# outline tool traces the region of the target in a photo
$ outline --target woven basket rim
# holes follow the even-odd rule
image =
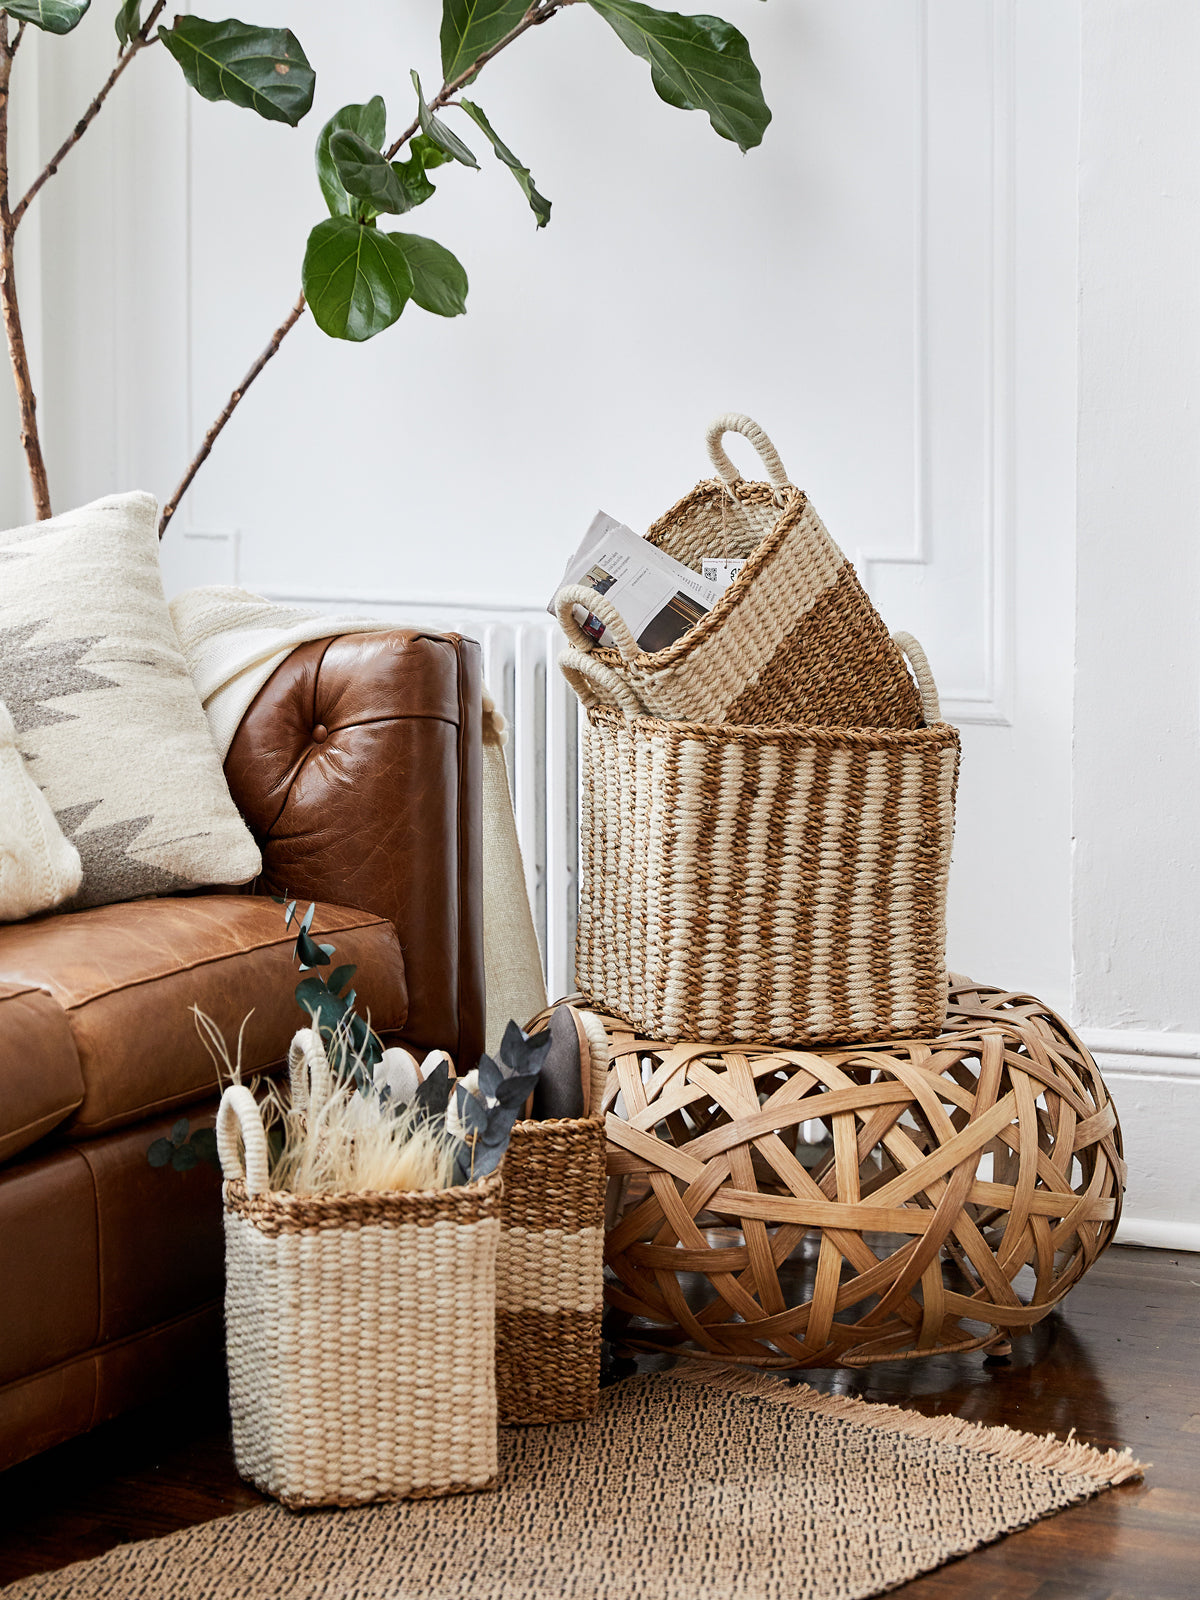
[[[677,741],[689,740],[731,743],[787,743],[825,745],[895,746],[958,743],[958,728],[945,720],[915,728],[850,728],[831,725],[794,723],[762,724],[703,723],[651,716],[627,717],[620,707],[594,706],[587,709],[588,721],[610,725],[627,725],[646,738],[661,732]]]
[[[553,1132],[585,1130],[597,1124],[603,1125],[605,1120],[603,1114],[594,1114],[589,1116],[574,1118],[519,1118],[514,1125],[514,1131],[536,1132],[540,1131]]]
[[[701,481],[652,524],[646,535],[647,541],[657,545],[668,524],[694,502],[728,490],[738,491],[738,496],[757,502],[782,494],[786,497],[775,526],[756,545],[739,574],[712,608],[678,639],[656,652],[640,652],[635,659],[638,666],[646,670],[665,669],[682,661],[747,600],[751,592],[751,581],[775,553],[809,503],[807,494],[793,485],[781,490],[768,483],[742,479],[729,484],[718,477]],[[617,648],[605,645],[588,653],[604,665],[619,666],[630,664]],[[762,491],[751,496],[742,496],[744,490]]]
[[[499,1199],[502,1186],[501,1172],[497,1170],[467,1184],[431,1190],[358,1191],[304,1195],[268,1189],[250,1196],[244,1178],[226,1179],[222,1187],[226,1211],[272,1210],[290,1217],[301,1211],[311,1215],[353,1220],[359,1213],[368,1212],[376,1214],[382,1209],[389,1217],[403,1217],[404,1213],[428,1208],[432,1204],[450,1211]]]

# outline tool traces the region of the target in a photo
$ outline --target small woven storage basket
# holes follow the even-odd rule
[[[719,476],[700,483],[649,529],[647,540],[697,572],[704,557],[745,558],[745,566],[715,606],[672,646],[644,653],[617,611],[603,596],[577,584],[561,590],[555,608],[570,645],[566,665],[584,653],[619,678],[646,714],[676,719],[743,724],[799,722],[838,726],[914,728],[922,721],[920,704],[902,659],[851,567],[801,490],[790,484],[777,452],[763,430],[747,416],[732,414],[720,417],[707,432],[708,449]],[[745,434],[763,459],[769,482],[747,482],[740,477],[720,442],[729,430]],[[604,621],[617,645],[598,649],[573,616],[576,604]]]
[[[458,1493],[493,1487],[497,1471],[496,1397],[493,1365],[496,1250],[499,1236],[499,1175],[443,1191],[301,1196],[269,1190],[267,1148],[258,1106],[246,1087],[227,1088],[218,1114],[217,1137],[223,1172],[226,1251],[226,1332],[235,1461],[243,1478],[292,1507],[340,1505]]]
[[[929,726],[911,730],[793,726],[703,725],[632,716],[598,702],[605,687],[585,660],[574,680],[590,701],[582,735],[581,894],[576,953],[577,983],[586,1003],[615,1014],[650,1038],[781,1043],[863,1041],[937,1034],[946,1008],[945,911],[959,751],[957,730],[939,719],[936,691],[916,641],[897,634],[918,668]]]
[[[583,1061],[592,1061],[589,1106],[596,1113],[577,1119],[521,1120],[515,1124],[502,1169],[501,1229],[497,1266],[496,1365],[499,1420],[504,1424],[557,1422],[589,1416],[598,1404],[601,1350],[606,1142],[601,1103],[608,1066],[608,1042],[601,1023],[574,1010]],[[550,1008],[528,1023],[525,1032],[535,1033],[549,1022]]]

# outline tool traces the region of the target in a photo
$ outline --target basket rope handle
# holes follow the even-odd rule
[[[555,598],[555,609],[560,625],[570,644],[577,649],[590,652],[596,645],[596,641],[585,632],[574,616],[574,607],[578,605],[602,620],[611,633],[621,654],[627,659],[635,659],[642,653],[636,639],[616,607],[606,596],[582,585],[570,585],[563,588]]]
[[[927,658],[922,646],[912,635],[906,632],[897,632],[892,635],[892,641],[905,657],[915,680],[921,697],[923,717],[928,726],[942,721],[938,690]]]
[[[723,435],[728,432],[738,432],[748,439],[762,459],[770,484],[778,490],[790,487],[790,481],[776,449],[764,430],[752,419],[744,414],[728,413],[717,418],[709,427],[705,436],[709,455],[718,474],[727,485],[741,481],[743,475],[738,471],[725,451],[721,442]]]
[[[558,664],[565,679],[586,709],[597,707],[617,707],[629,718],[642,717],[648,714],[633,689],[622,676],[606,665],[593,659],[582,651],[569,648],[560,653]]]
[[[267,1191],[269,1185],[269,1163],[267,1142],[258,1105],[248,1088],[242,1085],[231,1085],[223,1092],[217,1116],[216,1137],[223,1177],[227,1180],[244,1178],[249,1195]]]

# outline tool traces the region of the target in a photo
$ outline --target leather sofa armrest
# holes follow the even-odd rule
[[[264,866],[253,892],[288,894],[382,914],[395,925],[403,953],[410,1001],[404,1039],[417,1049],[444,1048],[457,1061],[473,1067],[484,1046],[482,890],[482,688],[480,647],[472,640],[407,628],[320,640],[298,647],[263,686],[239,727],[224,764],[232,795],[260,845]]]

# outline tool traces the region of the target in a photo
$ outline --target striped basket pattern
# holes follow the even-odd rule
[[[834,726],[916,728],[921,720],[920,703],[902,659],[849,564],[802,491],[790,484],[775,447],[760,427],[746,416],[731,414],[719,418],[708,431],[708,448],[719,477],[700,483],[648,530],[647,540],[698,572],[704,557],[746,558],[746,565],[717,604],[674,644],[655,652],[642,651],[617,611],[604,597],[576,584],[560,591],[555,607],[568,642],[567,667],[582,653],[619,678],[645,714],[675,719],[744,724],[801,722]],[[729,430],[745,434],[761,455],[770,480],[764,483],[741,480],[720,442]],[[617,644],[599,649],[575,619],[574,606],[582,606],[605,622]]]
[[[618,710],[592,704],[584,724],[581,827],[582,881],[577,940],[577,983],[587,1002],[614,1013],[650,1038],[706,1041],[841,1042],[937,1034],[946,1009],[945,910],[959,753],[958,732],[940,720],[914,730],[712,726],[626,717]]]
[[[496,1306],[496,1371],[499,1418],[502,1424],[559,1422],[589,1416],[598,1405],[601,1349],[606,1143],[604,1120],[599,1112],[608,1066],[608,1038],[600,1021],[572,1008],[580,1035],[581,1057],[591,1061],[590,1115],[579,1119],[523,1120],[515,1124],[504,1163]],[[526,1025],[526,1033],[537,1032],[549,1022],[550,1007]]]
[[[500,1230],[500,1176],[437,1192],[305,1196],[269,1191],[266,1143],[258,1108],[249,1090],[237,1085],[224,1091],[216,1129],[223,1171],[226,1254],[226,1333],[235,1460],[241,1476],[291,1507],[340,1505],[468,1492],[493,1486],[497,1475],[497,1412],[493,1361],[496,1257]]]

